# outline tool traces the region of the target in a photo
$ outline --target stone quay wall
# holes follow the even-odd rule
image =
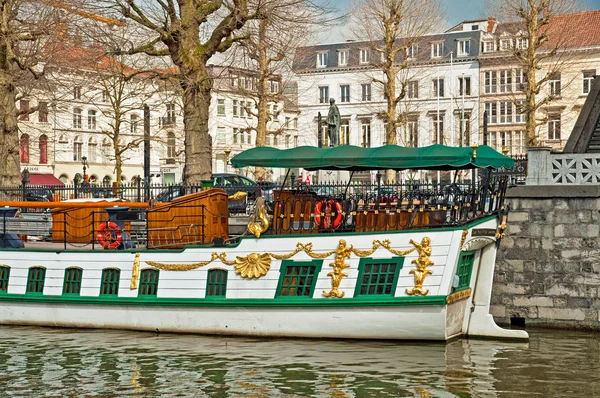
[[[511,207],[507,237],[501,243],[497,258],[491,305],[491,312],[497,323],[550,327],[600,330],[600,185],[536,185],[510,188],[507,193],[507,202]]]

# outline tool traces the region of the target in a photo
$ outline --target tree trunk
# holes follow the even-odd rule
[[[10,61],[6,60],[6,43],[0,43],[0,160],[0,178],[3,184],[10,186],[17,186],[21,185],[20,170],[19,141],[16,112],[15,97],[15,87],[12,80],[12,77]],[[16,199],[19,194],[15,192],[14,195],[8,194],[12,199]]]

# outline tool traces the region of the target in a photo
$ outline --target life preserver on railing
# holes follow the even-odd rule
[[[328,229],[334,229],[338,227],[341,223],[343,216],[343,211],[341,203],[337,201],[331,199],[326,201],[318,202],[315,207],[314,214],[315,223],[319,226],[321,226],[321,220],[323,217],[323,228]],[[335,217],[332,222],[332,212],[335,207]]]
[[[116,249],[122,244],[123,234],[120,228],[116,223],[110,221],[101,224],[97,232],[97,241],[104,249],[108,249],[112,250]]]

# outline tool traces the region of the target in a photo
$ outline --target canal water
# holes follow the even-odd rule
[[[460,339],[447,344],[418,342],[409,343],[315,340],[282,340],[159,334],[113,331],[78,330],[23,327],[0,327],[0,397],[339,397],[600,397],[600,334],[556,331],[530,331],[530,342],[522,343]]]

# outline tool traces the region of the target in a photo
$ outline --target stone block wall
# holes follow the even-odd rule
[[[546,327],[561,327],[600,330],[600,185],[556,185],[552,186],[522,186],[508,189],[507,201],[511,207],[507,237],[501,244],[498,254],[492,296],[491,313],[499,324],[522,323]]]

